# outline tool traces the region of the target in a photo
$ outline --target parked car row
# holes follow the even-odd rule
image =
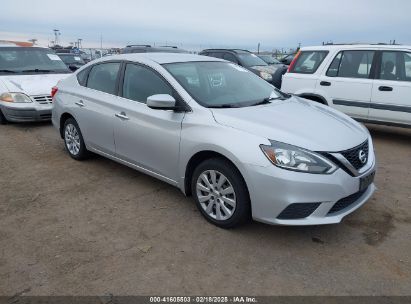
[[[3,121],[24,121],[50,118],[64,141],[65,148],[72,159],[81,160],[93,152],[160,179],[179,188],[186,195],[192,195],[200,211],[209,222],[224,228],[237,226],[250,218],[270,224],[304,225],[337,223],[366,202],[375,191],[374,180],[376,164],[371,136],[365,127],[338,110],[342,110],[357,119],[411,126],[410,48],[401,46],[345,46],[304,47],[287,66],[244,50],[232,49],[208,49],[195,56],[172,47],[128,46],[122,54],[100,58],[80,67],[73,75],[58,55],[46,48],[0,48],[1,83],[0,108]],[[45,95],[42,85],[50,87],[57,83],[50,95]],[[284,93],[274,86],[282,85]]]

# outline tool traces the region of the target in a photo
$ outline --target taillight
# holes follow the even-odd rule
[[[51,97],[53,98],[58,91],[58,87],[54,86],[53,88],[52,86],[51,93]]]
[[[287,72],[291,72],[294,67],[295,64],[298,58],[301,53],[301,51],[298,51],[298,52],[292,61],[287,71]]]

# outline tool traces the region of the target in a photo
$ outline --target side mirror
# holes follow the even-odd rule
[[[69,69],[74,72],[75,71],[79,68],[78,67],[74,65],[69,65]]]
[[[147,99],[147,106],[153,109],[161,109],[165,110],[170,109],[175,109],[176,104],[176,100],[171,96],[167,94],[157,94],[155,95],[149,96]]]

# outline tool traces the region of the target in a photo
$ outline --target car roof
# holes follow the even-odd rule
[[[129,52],[137,51],[150,52],[166,52],[185,53],[189,53],[187,50],[181,49],[175,46],[156,46],[154,47],[150,45],[128,45],[124,48],[120,50],[125,54]]]
[[[224,62],[225,60],[220,59],[212,57],[192,54],[180,53],[173,53],[150,52],[146,53],[135,53],[115,55],[103,59],[99,59],[99,61],[125,60],[132,61],[150,60],[160,64],[174,63],[181,62],[195,62],[212,61],[217,62],[215,61],[220,61]]]
[[[364,48],[381,49],[411,49],[411,46],[401,45],[378,44],[329,44],[331,45],[312,46],[306,47],[302,47],[301,49],[302,51],[319,50],[329,51],[333,50],[346,49],[348,48],[353,49],[366,49]]]
[[[221,51],[227,51],[237,53],[251,53],[250,51],[242,49],[205,49],[201,52],[206,52],[213,51],[211,52],[218,51],[216,52]]]

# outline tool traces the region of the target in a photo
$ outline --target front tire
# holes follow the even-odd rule
[[[77,160],[81,160],[85,159],[89,156],[89,152],[86,148],[81,131],[77,123],[73,118],[70,118],[65,121],[63,129],[64,141],[66,150],[73,159]]]
[[[8,122],[1,110],[0,111],[0,125],[4,125],[8,123]]]
[[[198,208],[203,215],[208,221],[221,228],[232,228],[240,225],[246,222],[250,219],[250,200],[248,190],[241,174],[236,167],[228,161],[221,158],[213,158],[203,162],[195,169],[192,177],[191,186],[192,193]]]

